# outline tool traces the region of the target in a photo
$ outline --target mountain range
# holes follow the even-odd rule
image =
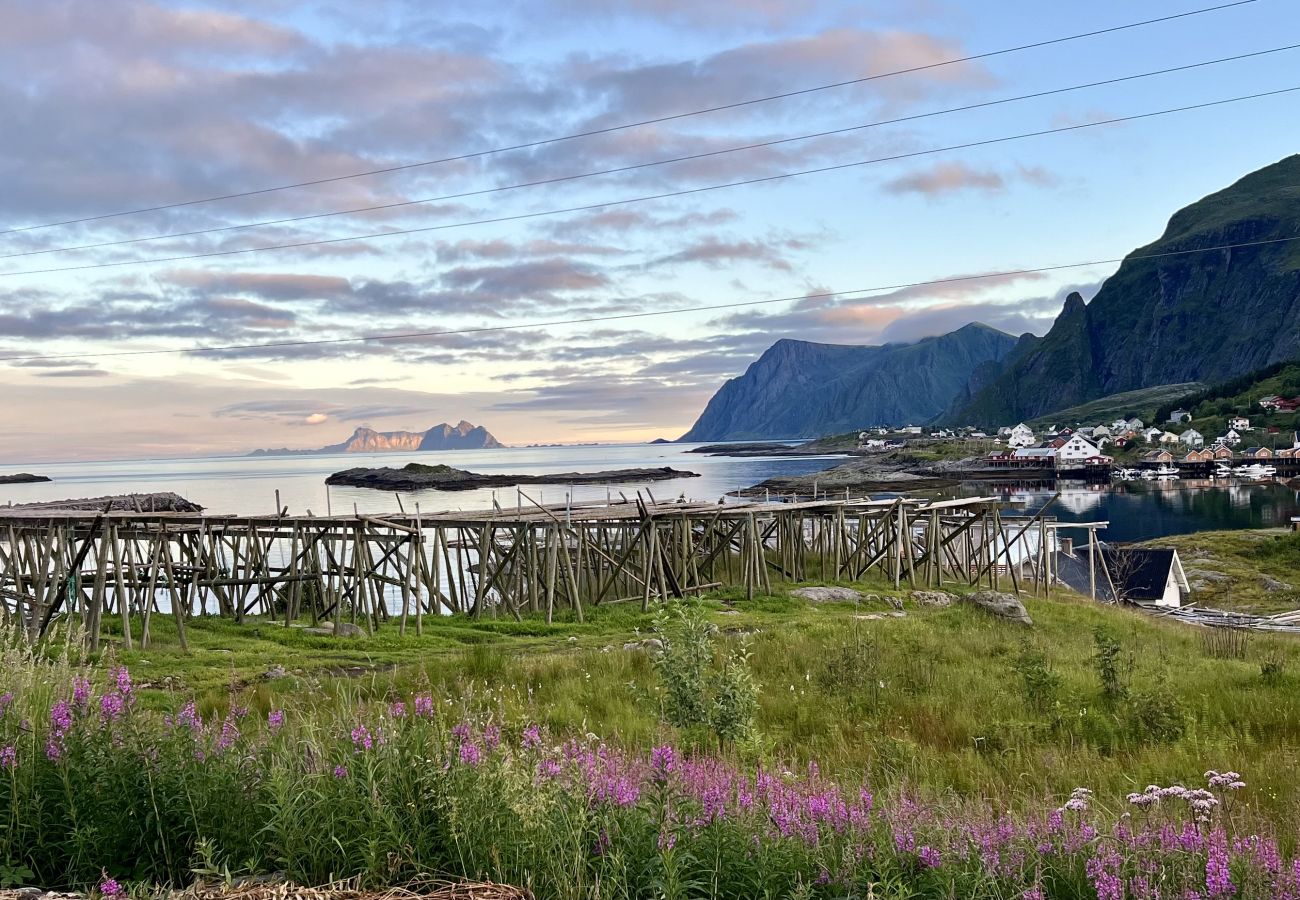
[[[986,365],[995,364],[1018,346],[1016,338],[976,322],[944,336],[927,338],[914,343],[873,346],[832,345],[785,339],[776,342],[740,376],[725,383],[681,441],[707,441],[813,437],[852,430],[878,423],[922,423],[943,412]]]
[[[1159,240],[1132,252],[1089,302],[1072,293],[1051,329],[1041,339],[1028,335],[1004,362],[999,373],[961,398],[945,419],[987,425],[1013,423],[1118,392],[1182,382],[1216,383],[1300,354],[1300,241],[1300,155],[1294,155],[1253,173],[1175,213]]]
[[[871,425],[940,422],[997,426],[1035,418],[1119,392],[1187,382],[1216,383],[1300,354],[1300,155],[1293,155],[1257,171],[1175,213],[1159,239],[1130,253],[1089,302],[1072,292],[1050,330],[1042,338],[1029,333],[1016,338],[979,324],[914,343],[877,346],[826,345],[785,339],[776,342],[740,376],[725,382],[681,441],[700,441],[811,437],[847,432]]]
[[[262,449],[253,451],[249,456],[267,456],[346,453],[373,453],[403,451],[429,451],[498,448],[504,446],[486,429],[463,420],[454,426],[442,423],[422,432],[397,431],[379,432],[368,427],[360,427],[344,442],[315,449]]]

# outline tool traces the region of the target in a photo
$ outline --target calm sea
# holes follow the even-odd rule
[[[679,498],[715,501],[728,492],[775,476],[812,473],[841,462],[839,457],[785,458],[717,457],[686,453],[697,444],[651,445],[608,445],[437,452],[83,462],[0,466],[0,471],[33,471],[50,476],[54,482],[28,485],[0,485],[0,503],[91,497],[134,492],[174,491],[220,514],[274,514],[276,490],[292,514],[360,511],[371,515],[398,511],[394,494],[366,489],[325,486],[325,477],[338,470],[358,466],[401,466],[408,462],[441,463],[482,473],[543,474],[664,466],[695,472],[702,476],[646,484],[569,486],[562,480],[523,488],[536,501],[551,504],[595,500],[648,490],[659,500]],[[1282,526],[1300,512],[1300,492],[1278,483],[1144,482],[1094,486],[1064,483],[1050,513],[1068,521],[1110,521],[1105,538],[1116,541],[1132,541],[1203,530]],[[422,512],[489,508],[494,500],[506,508],[521,502],[514,488],[457,492],[422,491],[402,495],[409,513],[418,502]],[[959,495],[998,496],[1033,514],[1055,493],[1049,488],[1010,488],[984,484],[961,486]]]
[[[326,487],[327,475],[349,467],[401,466],[407,463],[444,464],[476,472],[539,475],[632,468],[666,467],[697,473],[701,476],[639,484],[568,486],[560,477],[553,483],[526,486],[524,492],[539,503],[558,504],[602,499],[649,490],[660,501],[685,495],[689,499],[716,501],[728,492],[780,475],[797,475],[817,471],[841,461],[838,457],[788,458],[722,458],[684,452],[700,444],[646,445],[608,445],[431,452],[111,461],[10,465],[0,466],[0,472],[27,471],[52,477],[52,483],[0,485],[0,503],[92,497],[115,494],[172,491],[204,506],[210,513],[275,514],[275,491],[292,514],[352,513],[353,509],[370,514],[398,511],[394,494],[362,488]],[[419,503],[422,512],[490,508],[494,499],[504,508],[522,502],[513,487],[467,491],[422,491],[402,494],[408,513]]]

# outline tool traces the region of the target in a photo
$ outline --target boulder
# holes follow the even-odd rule
[[[1292,590],[1292,586],[1285,582],[1280,581],[1266,574],[1261,574],[1258,579],[1260,585],[1265,591],[1270,592],[1288,591]]]
[[[956,595],[940,591],[912,591],[909,598],[919,606],[940,607],[950,606],[959,599]]]
[[[837,587],[806,587],[793,590],[790,594],[814,603],[831,602],[861,602],[865,599],[863,594],[853,589]]]
[[[968,594],[962,599],[998,617],[1028,625],[1033,625],[1032,620],[1022,602],[1016,597],[1010,594],[989,590]]]
[[[354,637],[365,637],[365,631],[361,627],[351,623],[342,622],[336,627],[331,623],[327,623],[321,627],[309,628],[304,629],[304,633],[309,634],[323,636]]]
[[[659,651],[663,649],[663,643],[660,639],[651,637],[636,641],[632,641],[624,644],[622,649],[631,651],[638,650],[655,651]]]
[[[864,595],[864,602],[869,603],[875,603],[889,607],[895,610],[903,610],[903,601],[896,596],[875,594],[873,593]]]
[[[1185,573],[1189,579],[1194,578],[1205,582],[1218,583],[1232,581],[1232,577],[1217,571],[1192,567],[1185,570]]]

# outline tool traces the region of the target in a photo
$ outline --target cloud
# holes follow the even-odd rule
[[[316,425],[324,423],[328,421],[330,417],[326,414],[322,413],[313,413],[304,418],[304,423],[308,425]]]
[[[883,188],[886,192],[898,194],[915,193],[934,196],[972,189],[1000,193],[1007,184],[1001,174],[991,170],[977,170],[964,163],[938,163],[926,169],[892,179],[884,183]]]

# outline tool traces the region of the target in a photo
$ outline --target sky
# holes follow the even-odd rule
[[[1283,47],[1300,31],[1300,3],[1261,0],[1154,25],[950,65],[937,63],[1215,5],[1216,0],[1044,4],[1039,0],[690,0],[423,2],[0,0],[0,418],[0,463],[244,453],[258,447],[315,447],[341,441],[357,427],[418,430],[467,418],[509,443],[649,440],[684,433],[715,390],[781,337],[854,345],[914,340],[978,321],[1014,334],[1045,332],[1072,289],[1091,299],[1115,263],[828,297],[797,298],[1121,257],[1158,237],[1174,210],[1300,149],[1296,93],[1111,124],[1097,122],[1300,85],[1300,49],[962,111],[952,109]],[[870,76],[870,81],[697,115],[680,114]],[[958,149],[953,147],[1080,125],[1088,127]],[[180,257],[322,241],[305,246],[184,259]],[[345,339],[415,333],[425,336],[388,341]],[[556,321],[657,314],[561,326]]]

